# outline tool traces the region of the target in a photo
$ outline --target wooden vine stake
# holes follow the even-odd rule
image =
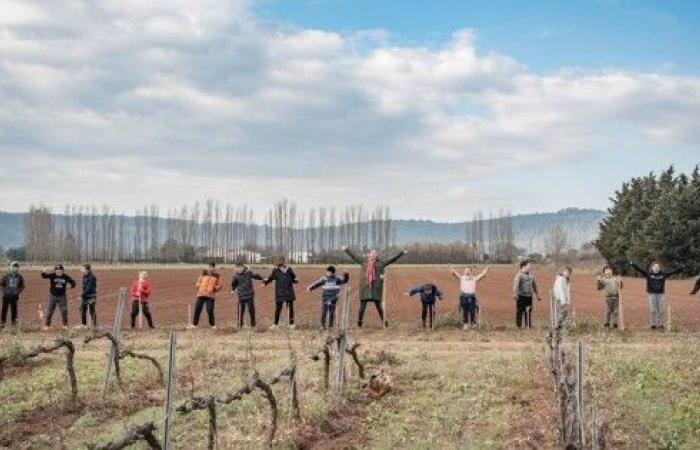
[[[112,335],[115,339],[115,340],[119,338],[124,306],[126,298],[126,288],[122,287],[119,291],[113,324]],[[106,392],[110,388],[112,380],[112,375],[115,369],[115,360],[117,360],[119,350],[118,345],[114,340],[111,346],[107,364],[105,379],[104,390]]]
[[[176,337],[175,332],[171,331],[169,341],[168,363],[166,379],[166,386],[164,410],[164,421],[163,444],[162,446],[163,450],[169,450],[171,447],[171,440],[170,436],[172,425],[172,406],[175,395],[175,372],[176,350]]]

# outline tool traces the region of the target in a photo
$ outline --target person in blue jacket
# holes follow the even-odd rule
[[[324,330],[332,328],[334,323],[335,310],[341,289],[341,286],[349,282],[349,276],[348,272],[344,272],[342,279],[336,275],[336,268],[332,265],[327,268],[324,276],[309,286],[306,290],[312,291],[318,288],[322,288],[321,301],[322,299],[321,324]]]
[[[422,327],[426,329],[426,320],[429,316],[429,324],[431,329],[433,328],[435,316],[435,304],[437,300],[442,300],[443,294],[441,290],[435,285],[431,283],[427,283],[422,285],[416,286],[410,289],[407,293],[408,296],[413,296],[419,294],[422,307],[421,320],[422,318]]]

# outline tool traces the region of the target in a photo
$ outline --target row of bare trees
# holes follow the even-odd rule
[[[358,204],[341,209],[323,206],[305,211],[299,209],[295,203],[285,199],[275,203],[265,214],[265,223],[261,226],[256,223],[254,210],[248,206],[222,205],[219,201],[210,200],[167,210],[165,217],[161,216],[159,207],[153,204],[137,210],[132,217],[119,214],[107,205],[101,207],[68,205],[59,215],[44,206],[31,206],[25,220],[25,241],[26,259],[34,261],[50,261],[57,260],[69,262],[88,261],[117,262],[152,261],[167,262],[194,262],[206,259],[227,262],[242,259],[248,262],[257,262],[266,257],[285,256],[294,262],[320,262],[339,255],[343,246],[351,246],[360,249],[376,248],[383,250],[395,245],[395,233],[389,207],[379,206],[371,212]]]
[[[472,222],[467,223],[465,233],[465,242],[469,243],[464,248],[466,262],[483,262],[488,259],[493,262],[511,262],[517,258],[519,251],[515,244],[515,237],[512,214],[502,210],[496,216],[491,212],[486,220],[482,211],[475,212]]]

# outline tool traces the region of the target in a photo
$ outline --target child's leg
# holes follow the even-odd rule
[[[148,303],[143,303],[142,306],[142,311],[147,320],[147,321],[149,328],[153,329],[154,327],[152,316],[149,307]]]
[[[421,303],[422,307],[421,315],[422,327],[425,328],[426,328],[426,323],[428,311],[428,304],[426,303]]]
[[[335,313],[336,309],[336,304],[337,303],[333,302],[329,305],[329,324],[331,328],[334,326]]]
[[[51,320],[57,306],[57,298],[52,295],[50,295],[48,304],[47,309],[47,313],[46,317],[45,324],[47,327],[51,325]]]
[[[82,325],[85,326],[87,325],[87,320],[88,308],[87,299],[83,299],[82,298],[80,307],[81,321]]]
[[[208,298],[206,302],[206,308],[208,317],[209,325],[213,327],[214,325],[215,327],[215,300],[212,298]]]
[[[197,326],[199,322],[204,304],[204,298],[202,297],[197,297],[195,304],[194,313],[193,318],[192,325]]]
[[[253,329],[256,325],[256,319],[255,308],[254,299],[251,299],[248,306],[250,318],[250,324]]]
[[[247,308],[247,301],[243,301],[239,299],[238,320],[238,327],[242,329],[244,322],[244,318],[245,312]]]
[[[288,313],[288,324],[290,325],[294,325],[295,321],[294,312],[294,303],[293,301],[289,301],[288,303],[287,301]]]
[[[96,299],[93,299],[92,303],[89,304],[90,313],[92,320],[92,326],[93,328],[97,327],[97,322],[96,303]]]
[[[61,313],[62,321],[62,323],[64,327],[68,326],[68,315],[67,298],[64,296],[60,298],[59,297],[58,306]]]
[[[275,305],[274,320],[274,324],[276,327],[279,323],[280,315],[281,315],[281,311],[283,307],[283,302],[276,302]]]
[[[137,317],[139,313],[139,309],[138,300],[134,300],[136,301],[132,301],[131,318],[131,328],[135,328],[136,317]]]

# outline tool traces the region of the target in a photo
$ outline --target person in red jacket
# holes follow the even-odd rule
[[[148,302],[151,292],[151,284],[148,278],[147,272],[141,271],[138,278],[132,282],[130,290],[130,295],[132,299],[131,322],[131,328],[134,329],[136,322],[136,317],[138,316],[140,308],[148,323],[149,328],[153,329],[154,328],[152,316],[149,309]]]

